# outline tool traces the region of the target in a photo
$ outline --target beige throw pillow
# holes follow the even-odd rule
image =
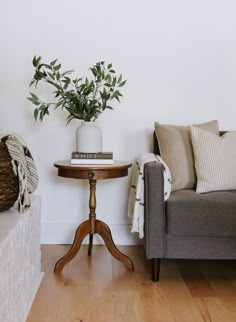
[[[196,192],[201,193],[223,190],[236,190],[236,131],[228,132],[221,137],[193,126],[191,129],[192,142],[195,160],[195,165],[197,177],[197,183]]]
[[[196,185],[196,177],[194,165],[194,161],[193,154],[190,131],[190,127],[186,126],[172,125],[162,124],[155,122],[155,131],[158,140],[160,152],[162,158],[169,168],[171,173],[172,181],[172,191],[183,189],[194,189]],[[214,121],[196,125],[201,128],[207,130],[216,134],[219,134],[218,123],[215,119]]]

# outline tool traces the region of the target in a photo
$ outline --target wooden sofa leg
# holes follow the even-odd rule
[[[152,280],[153,282],[157,282],[159,281],[160,267],[160,259],[158,258],[152,258],[151,261],[152,276]]]

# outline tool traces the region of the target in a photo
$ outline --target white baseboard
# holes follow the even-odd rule
[[[78,224],[74,223],[41,223],[41,244],[71,244],[73,241],[75,232]],[[138,234],[131,233],[131,225],[127,224],[122,224],[118,225],[108,225],[111,230],[113,239],[116,245],[137,245],[142,244],[142,240],[138,239]],[[97,233],[94,237],[94,244],[104,244],[103,240]],[[86,237],[83,243],[88,245],[88,237]]]

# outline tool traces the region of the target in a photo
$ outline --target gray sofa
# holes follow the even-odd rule
[[[145,217],[144,246],[146,255],[146,259],[151,260],[152,274],[152,281],[159,281],[160,263],[161,258],[178,259],[236,259],[236,191],[221,191],[202,194],[198,194],[193,190],[180,190],[172,192],[168,200],[164,204],[163,187],[163,166],[159,163],[146,163],[144,169],[145,195]],[[154,153],[159,154],[158,143],[154,132]]]

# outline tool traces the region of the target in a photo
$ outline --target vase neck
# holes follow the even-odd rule
[[[82,124],[95,124],[97,122],[95,121],[82,121]]]
[[[82,125],[92,125],[90,126],[95,125],[98,123],[95,121],[82,121]]]

